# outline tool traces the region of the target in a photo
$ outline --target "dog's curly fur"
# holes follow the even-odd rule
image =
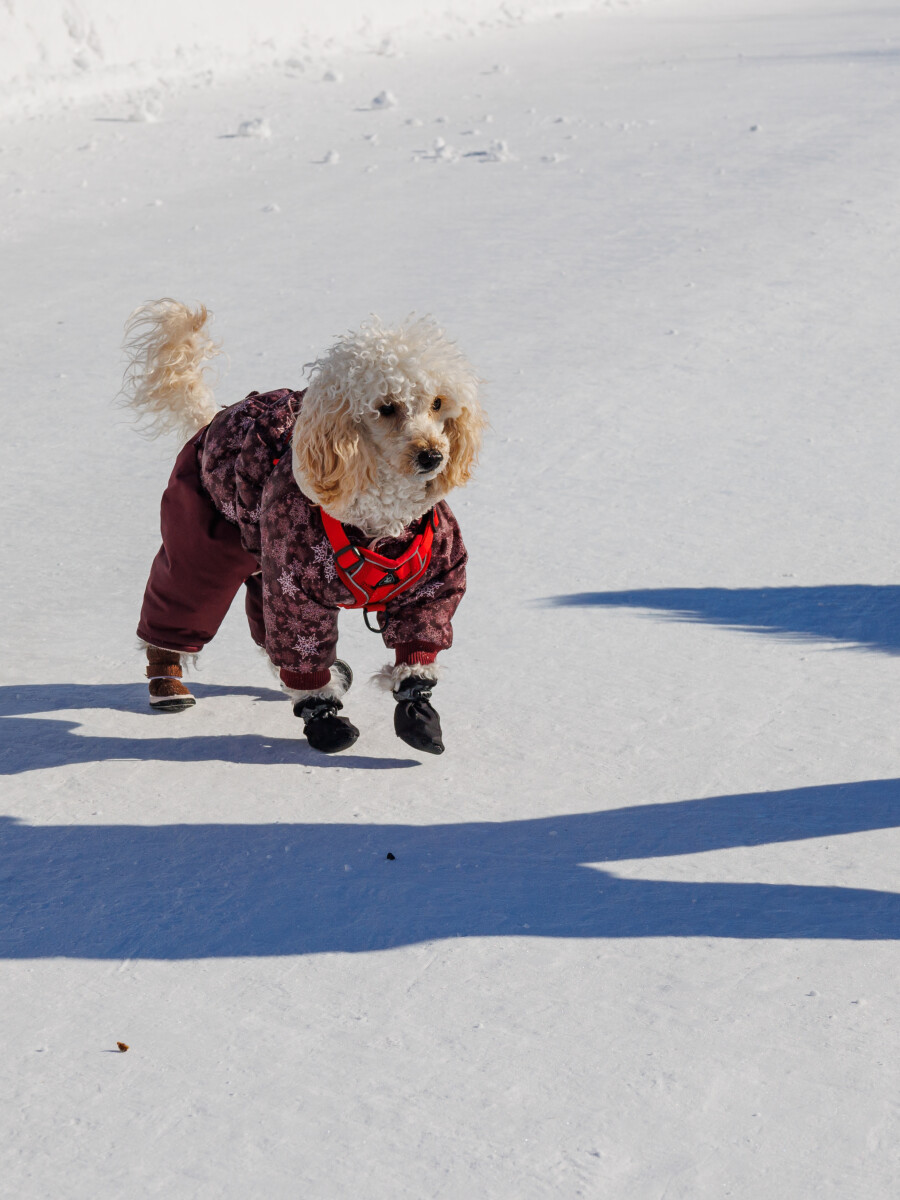
[[[208,312],[204,304],[192,309],[170,298],[164,298],[138,307],[126,321],[124,346],[128,360],[121,396],[142,423],[142,431],[152,438],[174,432],[184,441],[213,419],[217,411],[203,365],[220,353],[220,347],[209,337],[207,329]]]
[[[410,318],[398,327],[387,327],[374,317],[357,331],[342,338],[323,356],[310,365],[310,384],[292,437],[294,473],[301,490],[339,520],[359,526],[373,537],[395,535],[453,489],[467,483],[479,449],[485,420],[477,399],[478,379],[468,361],[432,320]],[[421,451],[433,451],[442,457],[436,470],[423,472],[417,464]]]

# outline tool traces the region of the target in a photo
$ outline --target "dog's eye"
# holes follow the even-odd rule
[[[392,403],[387,403],[379,406],[378,410],[379,414],[385,417],[390,417],[394,415],[396,411],[396,405]]]
[[[436,412],[440,410],[442,406],[443,401],[441,397],[436,397],[432,404],[432,410]]]

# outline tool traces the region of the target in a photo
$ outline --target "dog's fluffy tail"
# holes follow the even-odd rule
[[[146,434],[153,437],[175,432],[185,441],[210,421],[217,412],[211,389],[204,375],[204,363],[219,353],[219,346],[210,339],[207,327],[208,310],[201,304],[194,310],[170,298],[165,298],[139,306],[127,319],[124,346],[128,359],[122,393],[125,404],[134,410]]]

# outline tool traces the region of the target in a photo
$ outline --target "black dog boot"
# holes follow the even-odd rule
[[[336,714],[342,707],[340,700],[314,695],[295,703],[293,707],[294,715],[304,720],[304,732],[311,747],[321,753],[332,754],[345,750],[354,744],[359,736],[359,730],[345,717],[340,717]]]
[[[336,660],[331,666],[329,683],[310,692],[293,687],[292,672],[282,668],[279,673],[283,689],[291,699],[293,714],[304,721],[304,732],[311,747],[323,753],[332,754],[346,749],[355,743],[359,736],[359,730],[346,718],[337,716],[337,712],[342,708],[341,698],[352,684],[353,674],[348,664],[341,660]]]
[[[402,681],[393,693],[396,703],[394,718],[394,728],[398,737],[416,750],[436,755],[444,752],[439,715],[430,703],[434,681],[422,677],[412,676]]]

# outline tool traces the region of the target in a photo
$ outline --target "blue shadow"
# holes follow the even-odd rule
[[[628,880],[588,865],[762,845],[900,826],[900,780],[893,779],[666,803],[538,819],[433,825],[317,823],[264,825],[30,826],[0,817],[0,958],[21,959],[49,957],[183,959],[377,951],[435,939],[483,936],[582,938],[702,937],[882,940],[900,937],[900,894],[842,887]]]
[[[589,592],[551,597],[542,602],[553,606],[623,607],[661,611],[674,621],[705,622],[739,630],[797,640],[842,643],[856,648],[895,654],[900,653],[900,586],[855,584],[814,587],[714,588],[651,589],[613,592]]]
[[[197,736],[189,735],[191,713],[167,714],[149,710],[144,685],[47,685],[0,686],[0,776],[65,765],[118,760],[161,761],[192,763],[213,761],[265,765],[284,763],[300,763],[325,769],[334,768],[375,770],[407,768],[420,765],[416,758],[380,758],[346,753],[336,757],[314,752],[302,736],[302,724],[297,720],[295,738],[266,737],[256,734]],[[136,738],[103,737],[83,734],[77,721],[57,717],[43,718],[32,714],[102,708],[142,714],[157,736]],[[275,689],[195,684],[190,685],[199,702],[216,696],[239,695],[253,701],[287,703],[285,696]]]

